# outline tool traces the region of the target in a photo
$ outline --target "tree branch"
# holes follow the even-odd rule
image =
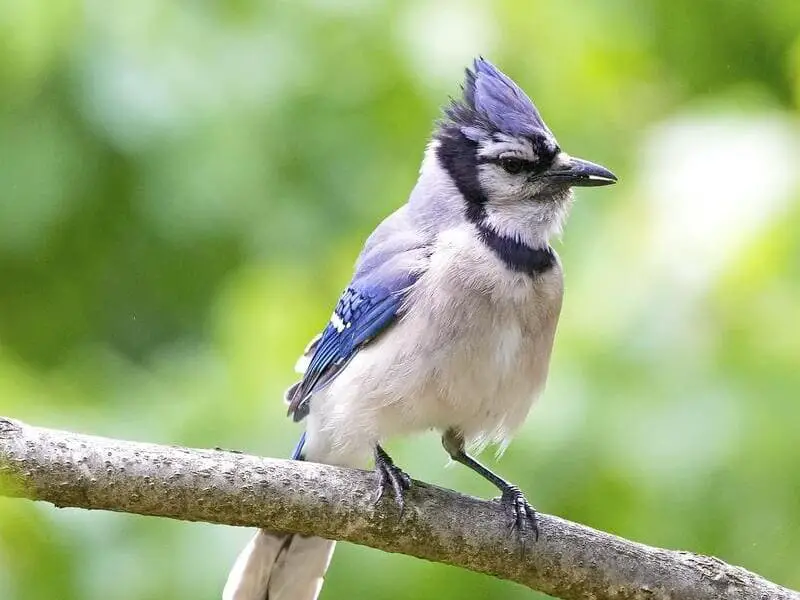
[[[130,442],[33,427],[0,417],[0,495],[50,502],[56,506],[107,510],[231,525],[258,527],[317,535],[457,566],[507,579],[566,600],[735,600],[800,600],[800,593],[778,586],[754,574],[711,557],[650,547],[547,515],[540,515],[540,540],[526,540],[525,550],[508,531],[507,518],[498,503],[468,497],[417,481],[410,491],[402,519],[391,501],[373,507],[374,474],[310,463],[264,458],[223,451],[190,449]]]

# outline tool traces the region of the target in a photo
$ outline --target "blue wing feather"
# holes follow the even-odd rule
[[[286,398],[289,404],[289,412],[297,422],[308,414],[312,395],[325,387],[340,373],[363,346],[382,333],[401,316],[406,292],[417,280],[421,274],[429,254],[432,235],[427,230],[418,228],[410,218],[405,207],[401,207],[381,223],[370,236],[357,262],[353,280],[340,297],[331,319],[321,334],[318,341],[307,349],[306,355],[310,357],[302,379],[288,390]]]
[[[308,414],[310,396],[325,387],[347,363],[362,346],[378,335],[394,321],[402,303],[402,295],[385,288],[378,288],[358,290],[354,287],[348,287],[341,296],[332,317],[332,321],[326,326],[316,347],[303,378],[293,391],[289,400],[289,412],[297,422]]]

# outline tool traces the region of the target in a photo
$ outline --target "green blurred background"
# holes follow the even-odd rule
[[[621,177],[619,186],[579,193],[560,251],[567,274],[567,291],[548,390],[496,468],[521,486],[539,509],[651,544],[713,554],[800,589],[800,3],[795,0],[612,0],[413,2],[358,0],[163,2],[157,0],[3,0],[0,4],[0,413],[40,425],[162,443],[229,448],[286,457],[301,430],[286,419],[281,397],[297,354],[326,320],[364,239],[379,220],[406,199],[439,106],[458,90],[463,68],[477,54],[488,56],[529,91],[567,151],[606,164]],[[0,597],[4,600],[209,600],[217,598],[230,565],[250,530],[78,510],[0,499]],[[322,598],[528,598],[537,596],[513,584],[452,568],[342,544],[329,572]],[[433,434],[388,444],[393,455],[414,477],[489,497],[494,491],[464,468],[450,468]]]

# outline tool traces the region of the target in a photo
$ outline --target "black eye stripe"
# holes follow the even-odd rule
[[[515,157],[505,157],[507,158],[502,158],[498,161],[501,167],[507,172],[511,174],[517,174],[526,171],[531,171],[535,165],[531,162]]]
[[[480,164],[491,164],[502,165],[504,161],[519,161],[527,169],[535,169],[538,163],[530,160],[519,157],[478,157],[477,162]]]
[[[480,164],[494,164],[501,167],[507,172],[511,174],[517,174],[521,173],[534,174],[541,172],[547,169],[552,161],[544,160],[533,161],[519,157],[479,157],[477,161]]]

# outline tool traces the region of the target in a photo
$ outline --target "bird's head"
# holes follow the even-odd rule
[[[467,217],[472,221],[494,227],[499,233],[533,243],[544,241],[560,229],[571,199],[571,187],[576,186],[601,186],[617,182],[615,175],[602,166],[570,156],[563,151],[530,99],[513,81],[484,58],[475,59],[472,69],[467,69],[462,98],[451,102],[434,136],[436,156],[441,167],[446,170],[465,200]]]

